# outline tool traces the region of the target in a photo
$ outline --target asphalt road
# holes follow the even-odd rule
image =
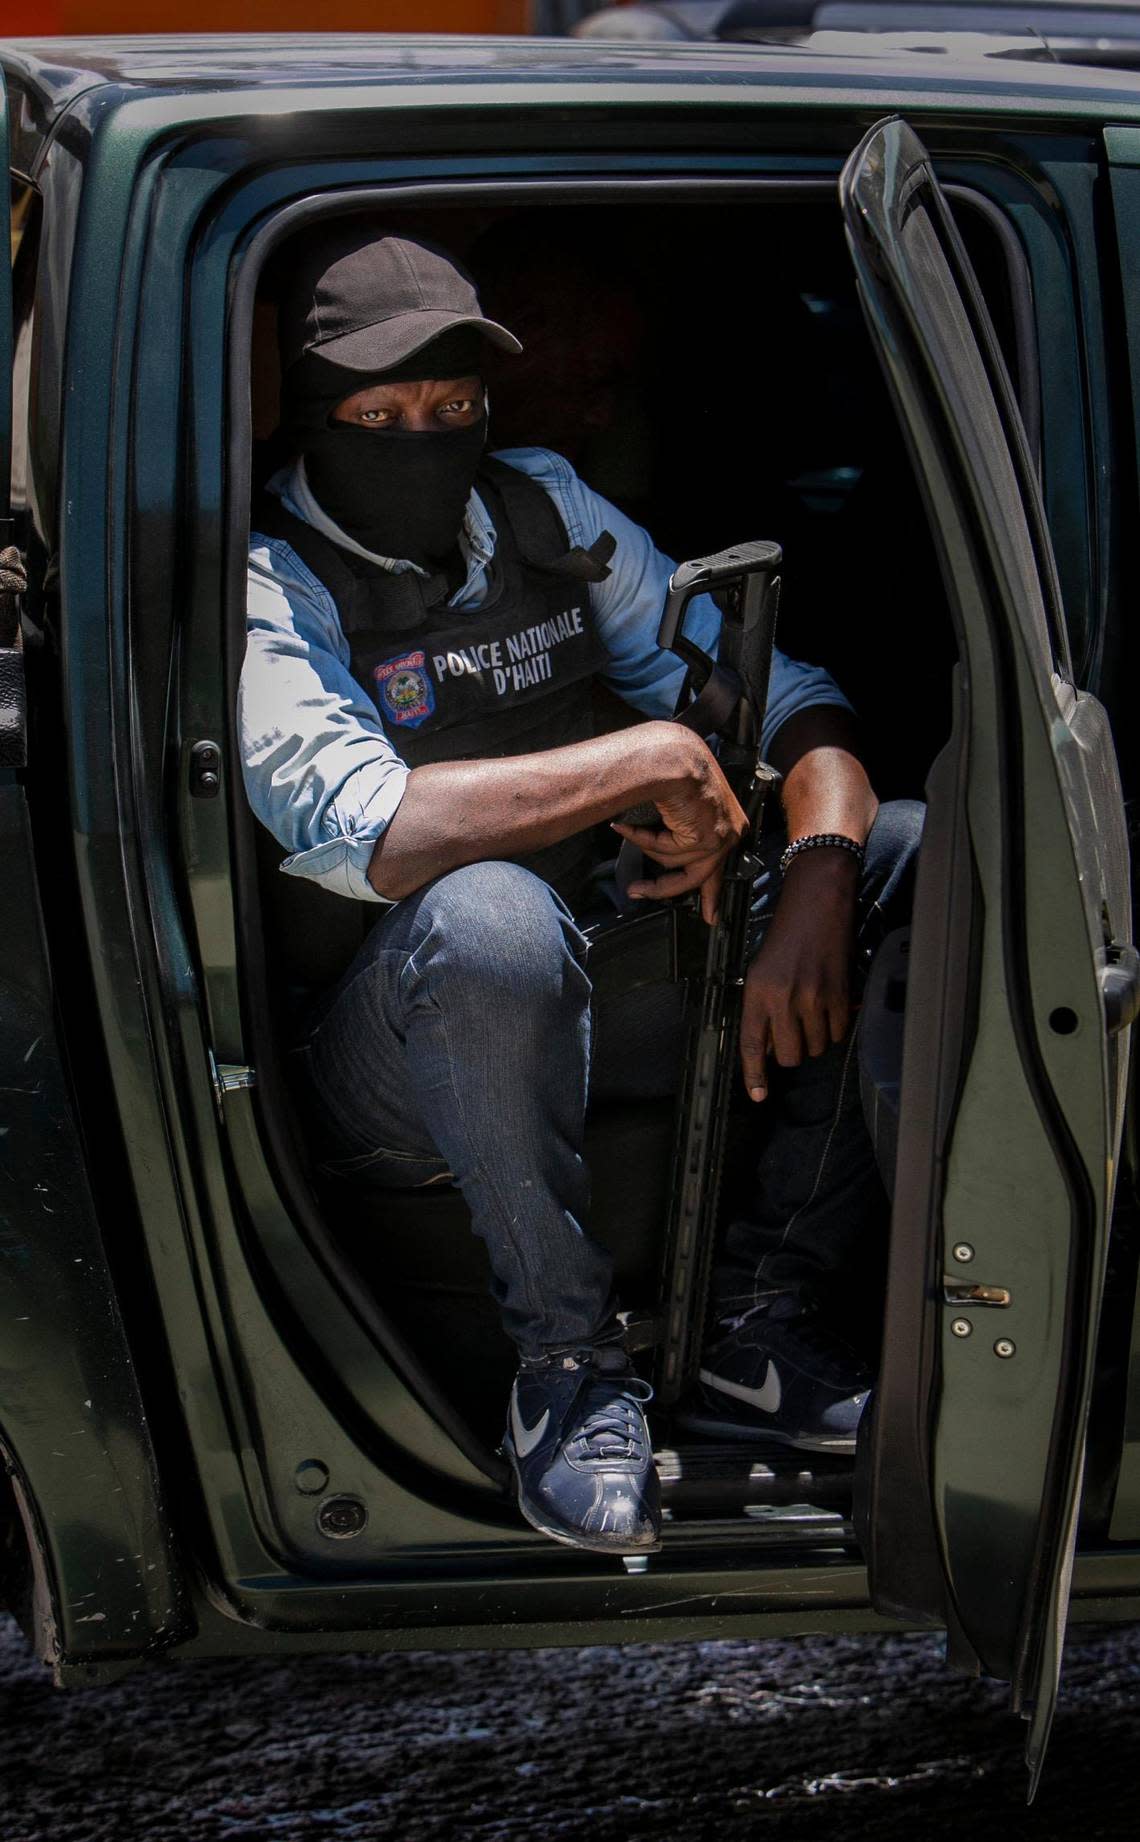
[[[625,1842],[628,1837],[718,1842],[864,1842],[954,1836],[965,1842],[1135,1841],[1140,1831],[1140,1630],[1078,1634],[1072,1645],[1044,1788],[1031,1813],[1024,1810],[1020,1723],[1003,1713],[1001,1688],[943,1676],[938,1642],[926,1638],[842,1639],[302,1660],[279,1663],[198,1663],[137,1673],[111,1689],[56,1692],[9,1625],[0,1623],[0,1831],[3,1842],[185,1842],[325,1838],[369,1842]]]

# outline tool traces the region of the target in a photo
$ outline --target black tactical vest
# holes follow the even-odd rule
[[[488,457],[481,463],[475,484],[495,526],[496,545],[486,598],[480,608],[460,611],[448,606],[446,578],[385,570],[333,543],[267,495],[257,510],[255,529],[284,539],[331,593],[350,649],[352,674],[372,697],[392,746],[411,767],[438,761],[511,756],[585,740],[592,732],[591,682],[607,658],[592,617],[588,583],[604,579],[615,542],[605,533],[590,551],[569,548],[560,515],[547,492],[525,474]],[[589,831],[517,860],[555,887],[572,908],[578,904],[596,856]]]

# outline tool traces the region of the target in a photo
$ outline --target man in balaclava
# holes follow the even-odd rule
[[[286,374],[284,405],[287,429],[303,455],[306,481],[318,504],[335,508],[338,526],[372,554],[404,558],[427,570],[458,566],[458,540],[486,438],[486,420],[479,382],[484,363],[484,340],[493,340],[510,352],[518,343],[487,321],[485,332],[462,325],[437,336],[429,345],[371,378],[311,350]],[[424,429],[376,426],[378,413],[365,409],[359,418],[344,409],[374,382],[393,385],[417,380],[465,382],[477,386],[469,415],[452,412],[453,426],[437,415],[435,426]]]
[[[520,1357],[504,1443],[526,1519],[554,1538],[600,1551],[631,1553],[659,1543],[661,1510],[644,1410],[649,1394],[623,1349],[608,1255],[588,1234],[588,1175],[581,1155],[591,1039],[584,941],[574,922],[596,864],[595,827],[649,801],[660,811],[660,833],[615,828],[651,851],[663,874],[629,893],[660,898],[695,890],[711,920],[727,855],[746,822],[711,752],[689,729],[656,719],[594,737],[590,690],[597,677],[650,720],[671,714],[683,670],[655,641],[671,565],[643,530],[589,490],[557,453],[529,447],[487,456],[483,350],[518,348],[511,334],[483,316],[471,281],[441,249],[354,223],[316,237],[291,274],[280,312],[284,421],[298,458],[271,480],[251,537],[249,640],[239,696],[245,781],[252,808],[289,852],[282,869],[381,910],[336,990],[322,995],[302,1036],[307,1105],[323,1166],[381,1188],[454,1180],[490,1253],[495,1295]],[[741,1061],[752,1099],[766,1098],[771,1060],[783,1066],[788,1090],[764,1140],[753,1218],[733,1225],[716,1280],[713,1328],[690,1421],[722,1437],[770,1437],[823,1450],[851,1450],[870,1375],[838,1333],[829,1302],[882,1200],[853,1072],[849,979],[856,954],[899,908],[919,837],[917,809],[878,806],[854,750],[850,709],[827,673],[775,655],[763,743],[782,776],[789,851],[769,850],[755,899],[762,937],[746,982]],[[662,1014],[601,1031],[590,1092],[667,1093],[676,1077],[681,1024],[673,993]],[[720,617],[706,596],[689,609],[694,639],[713,651]]]

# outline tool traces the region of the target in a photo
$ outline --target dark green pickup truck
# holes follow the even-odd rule
[[[61,1684],[88,1683],[162,1657],[946,1627],[952,1663],[1009,1680],[1040,1767],[1067,1618],[1140,1617],[1140,1341],[1134,1328],[1140,1147],[1127,1050],[1140,973],[1132,944],[1125,798],[1140,773],[1134,687],[1140,626],[1140,80],[1079,69],[727,46],[448,39],[21,41],[1,46],[14,267],[0,298],[1,470],[27,575],[19,641],[0,652],[0,1426],[5,1597]],[[322,217],[367,210],[471,252],[485,236],[612,253],[642,301],[641,363],[624,377],[626,440],[597,453],[595,477],[681,555],[745,537],[777,537],[787,550],[785,649],[829,664],[864,715],[880,791],[926,797],[929,816],[907,964],[868,996],[868,1092],[899,1115],[883,1365],[857,1463],[700,1446],[657,1428],[667,1519],[663,1551],[635,1568],[549,1544],[517,1521],[496,1447],[508,1359],[455,1194],[445,1188],[349,1208],[309,1169],[282,1064],[279,994],[298,968],[328,976],[359,919],[355,906],[282,879],[244,801],[233,736],[251,497],[276,420],[272,298],[290,242]],[[671,1123],[645,1106],[593,1122],[594,1188],[631,1305],[653,1307]]]

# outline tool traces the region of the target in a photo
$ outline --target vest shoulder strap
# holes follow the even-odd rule
[[[350,599],[354,593],[357,576],[348,555],[312,527],[288,511],[276,495],[264,492],[256,502],[251,520],[252,529],[286,542],[310,571],[327,589],[339,606],[343,599]]]
[[[345,635],[375,623],[375,598],[378,585],[382,591],[385,616],[395,630],[419,625],[428,609],[447,597],[447,580],[442,576],[425,578],[412,571],[395,573],[381,569],[348,552],[290,512],[273,494],[262,494],[255,508],[251,526],[267,536],[282,538],[333,597]]]
[[[604,580],[610,573],[608,564],[616,548],[616,540],[607,532],[602,532],[589,549],[568,545],[567,533],[558,507],[546,489],[524,472],[492,457],[486,457],[480,466],[480,481],[489,485],[501,501],[515,543],[526,564],[550,574],[588,582]]]

